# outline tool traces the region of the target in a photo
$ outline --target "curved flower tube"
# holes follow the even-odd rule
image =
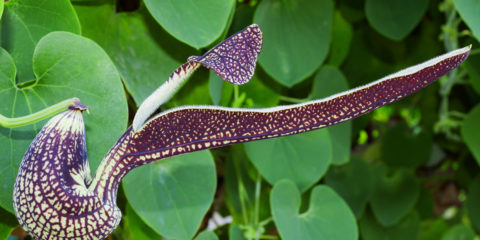
[[[218,45],[202,56],[189,58],[187,62],[174,71],[167,81],[142,103],[134,119],[133,124],[114,145],[103,159],[93,179],[91,180],[85,146],[85,137],[82,113],[86,108],[79,103],[71,106],[70,110],[51,119],[43,128],[31,144],[22,161],[14,188],[14,207],[17,218],[23,228],[37,239],[103,239],[115,229],[121,218],[121,213],[116,204],[117,191],[121,180],[133,168],[176,155],[239,143],[296,134],[326,127],[346,121],[403,98],[421,89],[461,64],[468,56],[471,46],[459,49],[390,75],[366,85],[325,98],[300,104],[261,109],[228,108],[211,106],[185,106],[169,110],[150,118],[151,114],[162,104],[169,99],[185,79],[201,65],[211,69],[228,82],[239,84],[247,83],[253,75],[257,58],[262,46],[262,33],[257,25],[251,25]]]

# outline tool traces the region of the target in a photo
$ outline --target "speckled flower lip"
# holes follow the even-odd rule
[[[202,65],[216,72],[221,77],[232,84],[243,84],[249,81],[254,73],[256,61],[262,46],[262,33],[257,25],[252,25],[227,39],[203,55],[190,57],[187,62],[174,71],[166,82],[142,103],[134,119],[133,124],[114,145],[105,156],[93,178],[91,179],[85,145],[85,132],[82,112],[88,109],[76,101],[67,111],[52,118],[41,130],[31,144],[22,161],[14,187],[14,208],[18,221],[24,229],[38,239],[104,239],[115,229],[121,219],[121,213],[116,204],[118,186],[123,177],[133,168],[175,155],[239,143],[296,134],[334,125],[367,113],[375,109],[405,97],[423,88],[462,63],[470,52],[470,47],[459,49],[390,75],[366,85],[322,99],[300,104],[261,109],[226,108],[211,106],[185,106],[168,110],[155,116],[150,116],[160,105],[167,101],[186,78],[196,69]]]

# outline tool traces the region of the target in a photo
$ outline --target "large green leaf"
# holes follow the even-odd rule
[[[377,165],[374,170],[375,174],[374,181],[375,182],[374,187],[370,201],[371,206],[374,214],[378,220],[382,225],[387,227],[396,224],[412,210],[418,198],[420,191],[419,183],[414,174],[409,170],[405,169],[389,170],[383,165]]]
[[[370,170],[365,162],[361,159],[353,156],[349,163],[344,165],[331,167],[327,173],[325,179],[325,183],[337,192],[348,204],[358,219],[362,216],[365,207],[372,191],[372,177],[370,173]]]
[[[144,0],[146,6],[155,19],[161,24],[163,28],[180,41],[184,42],[193,47],[197,48],[202,48],[207,46],[220,37],[226,27],[235,6],[235,0],[224,0],[220,1],[214,0],[198,0],[194,1],[190,0],[162,1],[150,0]]]
[[[201,223],[204,216],[213,201],[216,185],[216,175],[215,166],[211,155],[207,150],[198,152],[177,156],[141,167],[135,169],[125,177],[123,185],[127,199],[139,216],[150,226],[156,231],[163,236],[175,239],[191,239],[195,234]]]
[[[319,70],[314,79],[313,87],[310,96],[311,99],[321,99],[349,89],[348,83],[345,77],[341,71],[334,67],[328,66],[324,66]],[[352,122],[348,120],[347,122],[326,128],[330,134],[332,145],[332,164],[338,165],[346,163],[350,158],[351,140]]]
[[[418,134],[413,134],[407,127],[407,123],[402,122],[387,130],[382,140],[382,149],[383,161],[387,163],[389,166],[396,167],[416,168],[428,160],[432,151],[432,140],[425,130]]]
[[[466,204],[468,215],[472,224],[474,228],[477,232],[480,232],[480,205],[478,204],[480,201],[480,174],[475,177],[475,178],[471,183],[468,189],[469,190],[468,192]]]
[[[365,9],[367,19],[373,28],[383,35],[394,40],[401,40],[407,36],[418,24],[426,12],[428,4],[428,0],[390,0],[386,1],[382,0],[366,0]]]
[[[262,52],[259,57],[259,62],[268,74],[284,86],[291,87],[300,82],[312,74],[323,62],[327,55],[331,37],[331,31],[333,19],[333,4],[331,0],[318,0],[314,1],[304,0],[286,0],[282,1],[270,0],[264,0],[259,5],[255,13],[254,20],[262,29],[264,38],[264,46]]]
[[[295,183],[302,192],[306,190],[319,180],[326,172],[331,162],[332,154],[330,136],[326,129],[323,129],[291,136],[271,139],[255,142],[250,142],[245,144],[245,149],[249,158],[267,181],[272,185],[283,179],[288,179]]]
[[[77,12],[83,28],[82,34],[96,41],[112,58],[124,80],[126,87],[138,105],[155,89],[167,80],[172,71],[176,69],[187,58],[189,54],[195,54],[194,50],[185,45],[180,43],[167,34],[149,14],[144,7],[134,12],[123,13],[117,13],[114,1],[108,1],[92,4],[76,4],[75,8]]]
[[[360,231],[362,239],[375,240],[395,240],[416,239],[420,228],[420,218],[416,212],[412,212],[396,224],[389,227],[385,227],[376,221],[372,214],[365,214],[362,218],[359,223]]]
[[[468,114],[465,118],[463,122],[461,131],[462,137],[468,147],[477,161],[480,166],[480,134],[478,134],[480,131],[480,125],[478,124],[480,120],[480,104],[476,105]]]
[[[287,240],[295,240],[299,239],[306,240],[325,240],[358,239],[358,232],[355,217],[343,199],[327,186],[320,185],[313,188],[310,198],[309,206],[307,211],[302,213],[299,212],[301,201],[300,192],[293,182],[287,180],[283,180],[276,183],[271,193],[271,202],[273,219],[282,239]]]
[[[56,31],[67,31],[80,34],[80,25],[78,19],[70,1],[60,0],[50,0],[46,1],[32,0],[13,0],[5,3],[5,10],[1,25],[1,46],[7,50],[12,56],[18,70],[16,78],[18,82],[24,82],[30,80],[35,77],[32,68],[32,58],[35,47],[40,39],[49,32]]]
[[[457,10],[462,18],[470,29],[477,40],[480,41],[480,1],[476,0],[453,0],[454,3]]]
[[[119,75],[109,57],[97,44],[90,40],[74,34],[65,32],[53,32],[42,38],[36,47],[33,62],[35,80],[23,86],[14,83],[15,72],[13,61],[6,51],[2,50],[0,57],[2,65],[0,72],[0,114],[11,117],[27,115],[68,98],[79,97],[84,105],[88,106],[90,114],[85,115],[87,146],[90,163],[93,173],[107,151],[126,128],[127,122],[127,106],[124,92]],[[0,205],[13,213],[12,196],[13,186],[20,162],[28,146],[45,122],[45,121],[33,125],[12,129],[0,128],[0,153],[2,157],[0,163]]]

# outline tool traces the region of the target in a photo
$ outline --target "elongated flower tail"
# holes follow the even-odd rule
[[[132,139],[124,159],[139,165],[163,158],[185,153],[238,143],[296,134],[334,125],[362,115],[380,107],[398,100],[411,94],[428,85],[462,63],[468,57],[470,46],[437,57],[423,63],[403,70],[366,85],[322,99],[299,104],[262,109],[249,109],[227,108],[211,106],[186,106],[174,109],[161,113],[145,124],[145,126],[137,132],[131,133]]]
[[[23,159],[15,182],[13,199],[15,214],[21,226],[28,232],[37,239],[74,239],[78,237],[82,239],[102,239],[114,229],[119,220],[103,221],[99,214],[114,216],[115,208],[106,210],[101,201],[91,192],[87,191],[87,185],[90,178],[90,170],[87,159],[85,137],[85,132],[82,111],[86,110],[85,106],[77,104],[65,112],[55,116],[43,127],[29,147]]]
[[[239,85],[247,83],[253,76],[255,69],[258,55],[262,49],[263,41],[262,33],[258,25],[252,24],[241,31],[231,36],[201,56],[193,56],[188,59],[189,62],[197,62],[214,71],[223,79],[231,83]]]

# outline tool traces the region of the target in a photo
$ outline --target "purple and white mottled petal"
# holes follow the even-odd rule
[[[115,204],[108,203],[101,201],[94,192],[88,191],[87,187],[90,177],[90,171],[86,154],[85,133],[82,111],[86,110],[85,106],[79,104],[72,107],[67,111],[52,118],[42,129],[31,144],[22,161],[15,183],[13,196],[15,213],[20,225],[37,239],[104,239],[118,224],[121,218],[121,214]]]
[[[293,105],[261,109],[251,109],[229,108],[210,106],[184,106],[161,113],[150,120],[139,131],[133,131],[130,127],[116,146],[119,150],[112,149],[105,161],[103,169],[99,175],[114,176],[113,178],[107,178],[95,177],[99,184],[108,188],[117,187],[122,178],[133,168],[155,161],[180,154],[214,148],[233,144],[297,134],[338,124],[367,113],[375,109],[403,98],[430,84],[462,63],[467,57],[470,52],[470,47],[456,50],[433,59],[390,75],[366,85],[322,99]],[[107,200],[116,196],[107,194],[102,197]]]
[[[263,37],[261,31],[257,24],[252,24],[241,31],[231,36],[201,56],[193,56],[188,59],[188,61],[199,62],[204,66],[216,72],[220,77],[229,82],[238,85],[247,83],[252,77],[254,73],[258,56],[262,48],[263,42]]]
[[[155,111],[160,106],[171,98],[184,81],[201,65],[215,71],[221,77],[227,81],[236,84],[243,84],[249,81],[254,74],[257,58],[262,46],[262,33],[257,25],[253,24],[228,38],[200,57],[196,56],[190,57],[187,62],[179,67],[170,75],[169,79],[148,97],[140,106],[134,118],[132,125],[135,131],[141,128],[145,122]]]

